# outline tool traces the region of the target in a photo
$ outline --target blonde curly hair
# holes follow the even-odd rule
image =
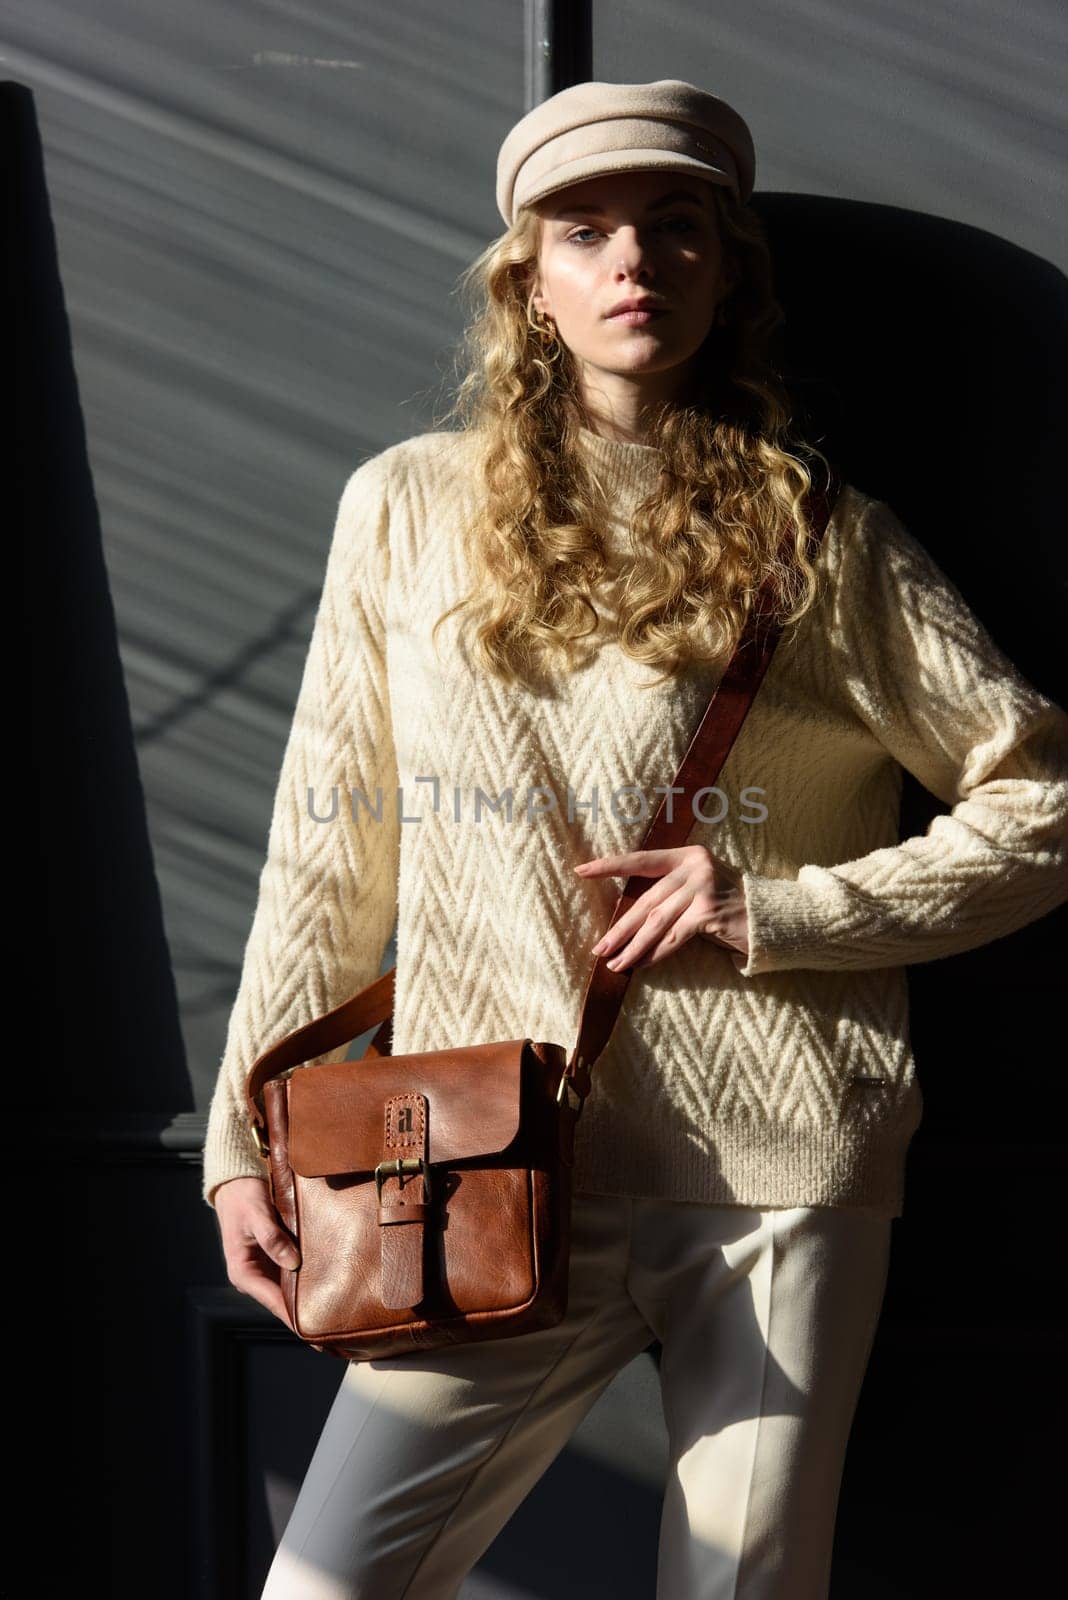
[[[803,499],[815,483],[810,463],[830,464],[818,449],[793,435],[789,395],[769,359],[770,338],[784,317],[773,291],[771,259],[762,222],[722,186],[711,187],[725,255],[739,273],[726,301],[725,324],[713,323],[703,346],[696,399],[687,405],[664,404],[651,419],[647,440],[663,453],[658,487],[636,506],[632,520],[635,552],[619,594],[616,629],[623,653],[662,672],[659,684],[691,661],[726,661],[734,647],[758,588],[769,578],[783,624],[796,622],[814,602],[818,590]],[[532,316],[541,231],[538,211],[523,207],[513,225],[472,262],[460,278],[463,294],[477,298],[455,359],[460,376],[454,402],[441,421],[459,420],[476,445],[483,494],[465,542],[474,582],[470,591],[436,621],[433,634],[456,611],[474,625],[474,655],[482,668],[510,683],[535,681],[547,669],[574,666],[582,640],[597,632],[601,621],[592,593],[606,572],[606,552],[599,530],[611,512],[580,450],[578,429],[587,425],[573,355],[559,339],[547,350]],[[793,521],[792,559],[783,559],[783,535]]]

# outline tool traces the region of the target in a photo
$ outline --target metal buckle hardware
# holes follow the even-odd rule
[[[382,1186],[385,1176],[401,1176],[402,1172],[413,1172],[421,1171],[423,1177],[424,1199],[429,1202],[430,1191],[428,1162],[422,1158],[398,1158],[381,1162],[374,1168],[374,1176],[377,1198],[381,1203]]]
[[[566,1096],[574,1096],[574,1101],[568,1100],[569,1109],[576,1111],[580,1110],[583,1104],[583,1099],[574,1086],[572,1079],[572,1074],[565,1071],[561,1077],[556,1095],[557,1103],[563,1104]],[[582,1058],[578,1057],[575,1064],[576,1070],[581,1070],[584,1065]]]
[[[253,1121],[251,1125],[253,1139],[255,1143],[260,1157],[265,1160],[269,1160],[269,1147],[263,1137],[259,1124]]]

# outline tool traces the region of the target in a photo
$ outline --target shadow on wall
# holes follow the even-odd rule
[[[193,1107],[93,487],[33,95],[23,85],[0,83],[0,121],[8,173],[6,309],[15,334],[14,429],[15,515],[10,525],[20,564],[13,693],[18,731],[10,741],[22,808],[8,839],[9,864],[28,886],[15,915],[19,972],[8,994],[33,1023],[33,1047],[8,1065],[6,1095],[15,1112],[9,1142],[21,1206],[10,1228],[18,1249],[18,1294],[29,1337],[20,1341],[18,1460],[13,1523],[26,1528],[41,1526],[41,1489],[55,1471],[58,1433],[69,1492],[64,1494],[63,1535],[46,1550],[51,1584],[61,1589],[83,1570],[86,1550],[106,1590],[113,1520],[144,1491],[143,1457],[129,1447],[129,1414],[163,1418],[159,1393],[138,1381],[167,1365],[160,1352],[161,1330],[174,1323],[160,1242],[167,1224],[155,1228],[150,1254],[128,1253],[123,1230],[131,1214],[110,1182],[115,1172],[142,1166],[151,1193],[162,1133],[176,1113]],[[11,1592],[31,1592],[40,1584],[41,1545],[26,1537],[12,1554]],[[174,1478],[153,1468],[155,1478],[174,1503]]]
[[[781,357],[804,433],[842,466],[845,478],[866,493],[887,502],[953,580],[997,644],[1040,691],[1065,704],[1063,636],[1067,620],[1062,466],[1068,392],[1068,279],[1049,262],[974,227],[891,207],[805,195],[758,194],[753,201],[768,231],[785,322]],[[913,1040],[926,1111],[912,1150],[921,1157],[934,1136],[1027,1148],[1063,1129],[1068,1100],[1045,1041],[1054,1028],[1055,960],[1068,920],[1062,911],[978,950],[909,968]],[[1028,1093],[1042,1095],[1042,1117],[1006,1120],[1005,1069],[1011,1061],[1027,1061]],[[922,833],[942,806],[906,772],[903,789],[901,836]],[[976,1006],[976,994],[998,997],[998,1005]]]
[[[43,984],[48,1018],[49,1074],[18,1075],[14,1092],[29,1114],[54,1118],[78,1112],[104,1121],[110,1112],[175,1112],[193,1107],[111,600],[33,98],[25,87],[5,82],[0,88],[18,224],[10,260],[17,349],[16,461],[24,492],[18,537],[23,571],[19,647],[27,697],[29,770],[20,775],[29,811],[20,849],[32,854],[33,936],[27,939],[27,979]]]
[[[1062,654],[1049,601],[1065,595],[1061,463],[1068,393],[1068,281],[1056,266],[975,227],[892,207],[806,195],[756,194],[753,203],[769,232],[778,296],[785,309],[784,371],[821,447],[836,454],[848,479],[864,492],[887,501],[945,569],[1000,644],[1039,689],[1057,696]]]

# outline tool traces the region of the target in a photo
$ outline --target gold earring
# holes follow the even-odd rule
[[[557,359],[561,352],[561,348],[557,334],[554,320],[550,317],[543,317],[534,326],[538,337],[543,347],[543,352],[549,361]]]

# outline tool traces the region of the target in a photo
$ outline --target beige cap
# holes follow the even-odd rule
[[[755,151],[748,124],[726,101],[685,81],[669,79],[640,84],[625,84],[591,81],[572,85],[539,104],[516,123],[504,139],[498,154],[496,196],[498,208],[507,225],[512,225],[520,208],[575,182],[604,174],[640,169],[682,172],[730,187],[742,204],[750,200],[755,176]]]

